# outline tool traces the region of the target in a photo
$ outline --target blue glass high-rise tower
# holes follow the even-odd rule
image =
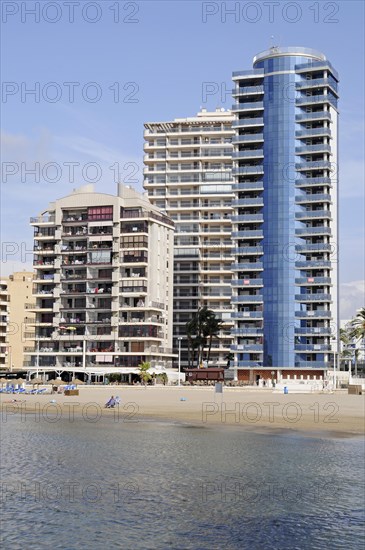
[[[266,370],[275,372],[275,377],[291,373],[320,374],[329,367],[337,350],[338,302],[337,253],[337,182],[338,75],[324,55],[307,48],[273,48],[255,56],[252,70],[233,73],[235,104],[232,109],[236,115],[233,160],[235,199],[233,205],[232,229],[234,262],[233,266],[234,342],[232,349],[235,356],[234,366],[239,379],[265,376]]]

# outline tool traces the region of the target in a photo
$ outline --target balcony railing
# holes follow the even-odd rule
[[[313,311],[299,311],[295,312],[295,316],[301,318],[329,318],[333,317],[331,311],[323,310],[317,310]]]
[[[253,134],[249,134],[234,136],[232,139],[232,143],[243,143],[252,142],[263,141],[265,136],[261,133],[255,133]]]
[[[295,284],[298,285],[303,285],[307,286],[314,285],[330,285],[331,283],[331,278],[327,277],[301,277],[295,279]]]
[[[263,230],[250,230],[246,229],[248,230],[234,231],[233,231],[231,235],[233,239],[248,238],[263,238]]]
[[[295,165],[295,169],[298,170],[303,170],[307,171],[316,170],[326,170],[324,169],[330,170],[332,166],[332,162],[325,160],[320,160],[316,161],[307,161],[300,163],[296,163]]]
[[[326,144],[316,144],[314,145],[309,145],[297,147],[295,149],[295,153],[298,154],[302,153],[306,153],[310,154],[314,152],[322,152],[331,153],[331,149],[330,145]]]
[[[39,223],[43,224],[44,223],[55,223],[55,216],[49,215],[44,215],[36,217],[31,217],[30,219],[30,223],[32,224]]]
[[[300,178],[296,179],[294,184],[298,187],[308,187],[316,185],[327,185],[331,186],[332,182],[331,178],[327,177],[319,176],[320,177]]]
[[[327,193],[317,193],[315,194],[311,194],[299,195],[295,197],[295,200],[297,204],[301,204],[317,202],[331,202],[331,195]]]
[[[312,269],[331,268],[332,264],[332,262],[328,260],[309,260],[305,261],[301,261],[295,262],[295,267],[298,269]]]
[[[254,198],[249,198],[233,200],[232,202],[232,206],[252,206],[261,207],[264,205],[263,201],[263,197],[258,197]]]
[[[324,226],[320,226],[316,227],[295,228],[295,233],[297,236],[314,235],[326,235],[330,236],[332,233],[331,228]]]
[[[332,214],[330,210],[306,210],[308,211],[296,212],[295,215],[296,219],[302,219],[317,218],[330,219],[332,218]]]
[[[256,255],[263,254],[263,247],[258,245],[259,246],[249,246],[234,248],[232,250],[232,254],[235,255]]]
[[[298,122],[312,120],[319,120],[321,119],[330,121],[331,120],[331,116],[330,112],[326,111],[319,111],[321,112],[317,112],[298,114],[296,116],[296,121]]]
[[[301,294],[296,294],[295,296],[295,300],[301,302],[305,303],[306,302],[328,302],[332,300],[332,298],[330,294],[326,293],[305,293]]]
[[[239,214],[241,215],[236,215],[231,217],[232,222],[257,222],[261,223],[264,221],[263,214]]]
[[[262,85],[258,85],[256,86],[250,86],[234,88],[232,91],[232,95],[235,96],[241,95],[243,96],[245,95],[260,94],[264,93],[264,86]],[[239,75],[235,75],[237,74],[233,73],[233,76],[243,76],[242,73]],[[257,77],[254,75],[250,75],[253,79]],[[264,76],[263,74],[260,76]]]
[[[258,303],[263,302],[263,296],[261,295],[242,295],[238,296],[232,296],[231,300],[233,304],[234,303],[242,303],[240,304],[247,303]]]
[[[262,336],[263,334],[263,328],[255,328],[244,327],[236,329],[232,329],[231,334],[235,336]]]
[[[316,336],[320,335],[325,336],[329,336],[333,334],[333,329],[329,327],[296,327],[295,330],[295,334],[306,336],[306,335],[311,336]]]
[[[258,278],[252,279],[254,278],[250,279],[233,279],[231,282],[232,287],[253,287],[262,286],[263,284],[263,280],[262,278]]]
[[[331,129],[327,127],[323,126],[324,127],[316,128],[307,128],[303,130],[297,131],[295,133],[295,137],[298,138],[308,137],[315,136],[322,136],[331,137]]]
[[[256,352],[262,353],[263,351],[263,345],[261,344],[240,344],[236,345],[231,345],[230,347],[231,351],[246,352]]]
[[[234,319],[251,319],[249,318],[256,319],[262,319],[263,317],[263,311],[241,311],[239,312],[234,312],[231,314],[231,318]]]
[[[263,263],[261,262],[253,262],[249,263],[233,263],[230,268],[234,271],[246,271],[263,270]]]

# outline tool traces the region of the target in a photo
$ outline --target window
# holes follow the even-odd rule
[[[112,220],[113,218],[113,207],[111,206],[106,206],[104,207],[92,207],[88,208],[88,219],[91,220]]]

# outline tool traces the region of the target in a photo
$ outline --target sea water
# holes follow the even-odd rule
[[[363,442],[358,438],[344,438],[286,432],[256,433],[243,428],[224,426],[196,426],[183,423],[144,421],[117,422],[111,417],[104,417],[93,423],[84,418],[39,420],[13,415],[1,424],[2,445],[1,460],[1,513],[2,527],[1,544],[3,549],[87,549],[119,548],[128,550],[149,549],[189,550],[283,549],[364,549],[364,495]]]

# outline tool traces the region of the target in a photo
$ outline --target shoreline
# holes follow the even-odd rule
[[[50,423],[54,423],[62,419],[72,422],[74,418],[83,418],[86,422],[96,424],[102,418],[112,418],[114,422],[126,423],[151,422],[175,422],[182,426],[207,427],[224,429],[233,427],[249,431],[269,433],[296,433],[337,437],[357,437],[365,434],[365,396],[349,395],[345,393],[295,393],[283,394],[271,389],[224,389],[222,394],[216,394],[213,387],[203,388],[174,387],[86,386],[79,386],[79,396],[66,396],[62,394],[25,395],[19,394],[0,394],[0,402],[3,424],[8,417],[20,414],[23,421],[34,419],[37,423],[42,419]],[[105,409],[104,405],[111,395],[119,395],[121,403],[117,408]]]

